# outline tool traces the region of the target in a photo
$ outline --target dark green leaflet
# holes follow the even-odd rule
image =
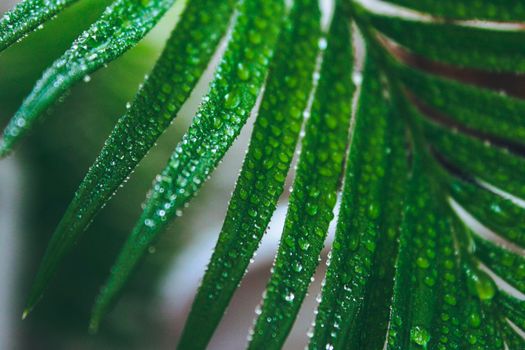
[[[442,335],[442,328],[435,325],[444,322],[450,330],[447,336],[447,349],[459,348],[460,337],[459,328],[452,319],[440,320],[441,313],[453,314],[456,319],[459,312],[457,308],[459,287],[454,283],[456,276],[447,281],[447,274],[454,276],[456,266],[453,255],[454,251],[449,223],[445,214],[448,213],[441,202],[440,191],[430,180],[420,155],[415,153],[414,165],[401,232],[399,256],[397,261],[392,309],[388,339],[388,349],[407,349],[436,348],[432,344],[436,344]]]
[[[142,159],[171,121],[187,98],[206,66],[226,29],[234,7],[235,0],[222,1],[215,7],[216,0],[193,0],[188,5],[167,44],[151,75],[140,90],[128,112],[120,119],[94,164],[89,171],[79,188],[52,238],[29,298],[28,309],[32,308],[39,298],[61,259],[70,249],[98,212],[130,174],[137,164]]]
[[[192,125],[177,147],[166,167],[156,179],[151,192],[148,196],[143,212],[119,256],[110,277],[98,298],[93,312],[92,327],[96,328],[99,322],[139,261],[158,235],[164,230],[168,223],[196,193],[229,148],[245,123],[261,89],[283,19],[284,7],[282,0],[246,0],[241,3],[238,16],[228,46],[211,85],[210,90],[193,121]]]
[[[487,266],[498,275],[521,292],[525,294],[525,258],[521,255],[514,253],[487,240],[475,236],[475,253],[480,259]]]
[[[12,10],[4,14],[0,21],[0,51],[5,49],[20,39],[57,14],[66,7],[74,3],[79,0],[26,0],[16,5]]]
[[[244,164],[228,209],[227,215],[216,246],[202,283],[194,302],[179,345],[181,349],[205,347],[222,316],[233,294],[240,282],[269,222],[283,188],[285,180],[296,146],[312,84],[312,77],[316,64],[320,34],[320,13],[317,0],[300,0],[295,2],[290,15],[284,25],[270,70],[267,84]]]
[[[525,122],[522,117],[525,113],[525,102],[521,99],[510,97],[498,92],[469,85],[436,76],[403,66],[399,66],[396,73],[406,87],[421,101],[430,107],[438,110],[447,117],[468,127],[488,134],[522,143],[525,143]]]
[[[492,146],[490,143],[464,134],[453,132],[435,124],[425,122],[425,135],[435,149],[444,157],[458,167],[467,171],[487,182],[519,197],[525,197],[525,184],[522,180],[525,179],[525,159],[514,154],[504,149]]]
[[[314,333],[310,343],[310,349],[347,348],[352,344],[357,348],[360,341],[367,345],[362,348],[379,348],[383,345],[387,327],[390,300],[393,282],[393,269],[383,273],[378,271],[389,265],[393,267],[395,260],[398,233],[401,215],[403,192],[403,185],[407,172],[407,159],[404,147],[404,134],[403,125],[398,117],[392,114],[390,102],[383,97],[383,89],[378,71],[371,59],[367,59],[364,74],[364,82],[362,87],[347,167],[342,201],[332,253],[316,321]],[[377,303],[383,308],[377,309]],[[367,294],[380,292],[378,295]],[[372,346],[371,342],[379,343]]]
[[[493,71],[525,72],[525,48],[522,44],[525,39],[525,31],[519,30],[495,30],[484,28],[476,28],[459,25],[431,23],[370,14],[368,18],[374,29],[415,53],[439,62],[451,64],[462,67],[478,68]]]
[[[525,19],[525,3],[519,0],[490,0],[492,1],[479,0],[387,0],[388,2],[397,4],[427,13],[432,15],[446,18],[463,19],[482,19],[498,21],[516,21]]]
[[[69,50],[68,50],[46,70],[29,95],[25,100],[4,131],[3,137],[0,141],[0,157],[7,155],[19,140],[24,137],[37,121],[42,118],[45,111],[76,82],[119,56],[142,39],[172,5],[175,0],[151,0],[147,1],[127,0],[117,0],[107,8],[98,21],[76,39]]]
[[[347,142],[352,96],[354,89],[352,82],[352,50],[348,23],[344,12],[338,7],[335,13],[329,36],[328,44],[321,70],[321,76],[312,107],[311,116],[306,125],[306,135],[303,141],[301,154],[283,232],[272,275],[268,284],[260,313],[255,325],[253,335],[249,345],[249,349],[280,349],[291,328],[316,268],[329,224],[333,217],[333,208],[336,202],[336,193]]]
[[[374,267],[371,273],[367,289],[362,311],[359,317],[360,336],[357,340],[360,347],[364,348],[369,345],[379,349],[384,345],[386,330],[388,325],[389,313],[390,305],[393,291],[393,281],[395,270],[395,260],[397,256],[400,225],[402,218],[403,201],[405,197],[408,169],[407,170],[406,147],[403,141],[403,137],[399,134],[392,139],[391,146],[391,153],[390,172],[392,179],[385,188],[384,194],[397,200],[389,200],[385,206],[382,224],[382,233],[387,235],[378,241],[373,263]],[[397,128],[394,121],[390,127]],[[399,130],[401,134],[405,130]]]
[[[525,248],[525,209],[518,206],[508,199],[499,196],[483,188],[472,183],[456,180],[451,185],[451,192],[452,198],[456,201],[479,221],[502,237]]]

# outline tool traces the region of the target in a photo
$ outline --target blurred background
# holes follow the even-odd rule
[[[217,60],[213,62],[173,124],[119,192],[99,215],[62,266],[42,301],[25,321],[20,320],[24,301],[48,240],[88,168],[95,158],[117,119],[124,113],[127,102],[131,101],[145,75],[151,69],[183,6],[180,0],[162,22],[136,47],[82,83],[76,85],[48,114],[46,122],[39,125],[10,158],[0,161],[0,349],[174,349],[195,293],[216,241],[241,164],[250,134],[253,116],[232,149],[182,217],[176,219],[143,263],[97,335],[88,335],[87,326],[93,301],[127,235],[140,213],[140,205],[155,176],[164,166],[171,152],[187,128],[203,94],[207,91],[207,86]],[[81,1],[68,9],[37,32],[0,54],[0,127],[4,127],[41,74],[102,11],[109,1],[105,0]],[[268,278],[285,216],[290,178],[259,252],[210,345],[210,349],[242,349]],[[302,311],[286,344],[285,349],[301,349],[305,347],[325,264],[323,260]],[[0,4],[0,13],[11,7],[15,1],[3,0]]]

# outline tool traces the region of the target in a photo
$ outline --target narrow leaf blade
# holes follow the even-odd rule
[[[226,29],[234,7],[235,0],[223,1],[216,7],[214,0],[195,0],[189,3],[151,74],[139,91],[129,110],[121,117],[94,163],[86,175],[53,235],[43,259],[28,300],[28,309],[32,308],[38,300],[64,255],[68,253],[83,232],[101,209],[109,200],[131,173],[138,163],[153,146],[162,133],[169,125],[199,79]]]
[[[318,50],[318,41],[320,37],[320,13],[317,0],[304,0],[295,2],[290,15],[284,25],[270,70],[267,83],[243,167],[238,179],[218,241],[188,318],[178,348],[204,348],[215,330],[234,292],[239,284],[258,245],[275,209],[279,197],[283,190],[285,180],[296,146],[311,88]]]
[[[26,98],[7,126],[0,141],[0,157],[6,156],[21,139],[30,131],[37,121],[43,118],[44,112],[54,103],[74,84],[90,73],[100,68],[105,64],[117,58],[143,38],[173,4],[175,0],[151,0],[147,1],[127,0],[117,0],[105,10],[97,22],[78,37],[67,51],[46,70],[31,92]]]
[[[359,100],[359,104],[346,173],[340,212],[329,265],[315,323],[314,333],[309,345],[310,349],[345,348],[363,341],[370,348],[381,347],[386,333],[393,282],[393,268],[397,252],[397,243],[401,214],[404,183],[407,176],[407,155],[405,150],[403,125],[399,117],[392,113],[390,101],[384,98],[382,82],[375,63],[368,56],[366,63]]]
[[[521,21],[525,19],[525,4],[519,1],[487,1],[465,0],[441,0],[437,1],[433,0],[388,0],[388,2],[400,5],[436,16],[447,18],[460,19],[481,19],[499,21]]]
[[[202,184],[217,165],[231,145],[246,121],[260,91],[277,38],[284,13],[284,6],[282,0],[246,0],[241,3],[237,19],[223,59],[218,68],[214,81],[189,130],[176,148],[167,166],[156,179],[141,216],[121,252],[106,284],[96,301],[90,326],[95,329],[102,318],[149,247],[166,227],[168,223],[196,193]],[[238,80],[240,64],[248,69],[248,79]]]
[[[0,52],[19,40],[32,31],[36,29],[68,6],[79,0],[26,0],[16,5],[12,10],[4,14],[0,21]]]
[[[386,16],[369,14],[369,22],[378,32],[412,52],[437,62],[447,63],[459,67],[467,67],[495,71],[521,72],[525,71],[525,61],[524,56],[525,50],[521,44],[525,39],[525,32],[520,30],[499,30],[455,24],[418,21]]]
[[[277,349],[281,348],[292,326],[316,268],[329,224],[333,217],[333,210],[336,200],[336,193],[346,148],[351,110],[351,102],[354,89],[352,82],[352,51],[348,24],[342,9],[337,7],[329,35],[328,44],[321,70],[318,88],[315,95],[310,118],[307,123],[299,163],[280,244],[272,274],[267,286],[261,311],[256,322],[248,349],[258,349],[262,348]]]

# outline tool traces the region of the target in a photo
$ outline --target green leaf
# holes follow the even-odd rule
[[[500,330],[500,319],[499,310],[494,307],[494,300],[497,293],[497,288],[493,280],[483,271],[479,267],[477,262],[471,257],[472,249],[472,232],[456,215],[452,215],[452,233],[459,247],[457,254],[461,263],[460,271],[454,275],[446,274],[444,279],[458,287],[458,305],[462,312],[461,319],[452,317],[448,314],[441,314],[442,321],[450,321],[455,328],[459,326],[463,347],[469,347],[476,346],[481,349],[503,349],[503,341]],[[444,338],[440,338],[441,343]]]
[[[119,256],[105,287],[101,291],[94,308],[91,326],[95,330],[100,320],[111,304],[148,248],[166,227],[168,223],[196,193],[229,148],[245,123],[261,89],[283,18],[284,6],[282,0],[246,0],[241,3],[238,16],[228,46],[212,83],[208,94],[196,115],[190,128],[177,147],[166,167],[156,179],[153,188],[146,201],[143,212]],[[239,75],[247,78],[239,80]]]
[[[56,230],[49,244],[30,294],[27,308],[31,309],[39,299],[62,258],[71,248],[99,211],[109,200],[131,173],[138,163],[151,148],[162,133],[169,125],[187,98],[205,69],[226,29],[235,5],[235,0],[222,1],[218,6],[213,6],[216,0],[194,0],[189,3],[150,76],[141,88],[127,113],[120,119],[106,142],[100,154],[86,175]]]
[[[489,228],[502,237],[525,248],[525,223],[522,218],[525,218],[525,209],[517,205],[510,200],[499,196],[494,193],[472,183],[456,180],[451,186],[451,194],[453,199],[485,226]]]
[[[79,0],[25,0],[18,4],[10,11],[6,12],[0,20],[0,52],[19,40],[32,31],[36,29],[68,6]]]
[[[387,327],[393,282],[393,267],[395,262],[405,180],[407,175],[407,155],[405,150],[403,125],[399,117],[392,113],[390,102],[383,97],[384,88],[376,65],[369,56],[366,61],[359,103],[346,172],[340,212],[329,265],[315,323],[314,333],[309,345],[310,349],[347,348],[353,344],[357,347],[379,348],[383,345]]]
[[[525,30],[509,30],[485,28],[462,25],[427,22],[369,14],[368,19],[375,30],[412,52],[435,61],[451,64],[460,67],[478,68],[493,71],[525,72],[525,49],[522,44],[525,40]]]
[[[509,349],[521,349],[525,348],[525,341],[522,336],[518,335],[516,331],[508,324],[504,324],[503,327],[503,335],[505,339],[507,345]],[[520,331],[523,332],[523,330]]]
[[[499,246],[490,241],[474,236],[475,248],[475,254],[482,262],[494,272],[522,293],[525,293],[525,263],[524,250],[517,252],[513,252],[505,248]]]
[[[525,4],[518,0],[489,1],[481,0],[390,0],[386,1],[393,3],[436,16],[447,18],[464,19],[482,19],[498,21],[516,21],[525,19]]]
[[[333,210],[337,196],[336,192],[342,168],[348,134],[353,88],[352,79],[352,51],[348,24],[344,13],[337,7],[331,27],[328,43],[321,70],[321,76],[312,107],[311,116],[306,125],[306,135],[302,143],[302,149],[283,232],[272,275],[266,289],[262,307],[255,325],[249,348],[254,349],[268,348],[277,349],[281,347],[289,333],[317,266],[329,224],[333,217]]]
[[[427,160],[417,153],[414,157],[414,168],[409,190],[400,239],[400,248],[397,262],[388,343],[388,349],[434,349],[442,336],[447,336],[446,349],[460,348],[461,338],[458,325],[451,325],[452,317],[459,319],[461,311],[457,308],[459,287],[454,283],[457,278],[457,270],[450,224],[447,216],[448,212],[440,200],[440,189],[427,177],[427,173],[432,173]],[[449,334],[445,334],[440,326],[443,322],[451,328]],[[440,317],[444,312],[449,317],[444,320]]]
[[[444,79],[438,76],[429,74],[400,65],[396,72],[406,88],[419,100],[429,107],[443,113],[445,117],[464,126],[484,133],[489,135],[514,141],[523,144],[525,139],[525,122],[522,117],[525,113],[525,100],[508,96],[503,93],[468,85],[449,79]]]
[[[242,170],[237,182],[216,247],[194,302],[179,344],[179,348],[205,348],[241,280],[269,222],[283,188],[287,173],[293,157],[312,85],[314,71],[319,50],[318,43],[320,36],[320,13],[317,0],[303,0],[295,2],[290,15],[285,23],[276,49],[274,61],[270,68],[267,84]]]
[[[497,298],[498,306],[505,317],[509,320],[520,329],[525,329],[525,300],[514,297],[503,291],[500,291]]]
[[[525,159],[505,149],[491,145],[488,139],[484,141],[468,135],[448,130],[441,126],[429,122],[425,122],[425,135],[437,152],[448,161],[467,172],[469,172],[485,181],[510,193],[521,197],[525,197],[525,184],[522,180],[525,179]]]
[[[19,140],[23,138],[38,120],[42,119],[45,111],[74,84],[90,73],[118,57],[142,39],[172,5],[175,0],[147,0],[143,1],[131,0],[117,0],[105,10],[98,21],[76,39],[68,50],[46,70],[31,92],[26,98],[7,126],[0,141],[0,157],[7,155]]]

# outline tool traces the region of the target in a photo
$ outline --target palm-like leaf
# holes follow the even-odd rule
[[[281,0],[190,1],[161,58],[127,114],[118,123],[59,226],[48,249],[29,302],[29,309],[37,301],[59,262],[94,217],[170,123],[202,73],[236,9],[226,49],[208,93],[191,126],[153,186],[142,215],[124,247],[94,309],[92,325],[95,329],[149,246],[192,197],[214,169],[241,130],[260,93],[266,76],[266,87],[248,151],[219,239],[180,343],[179,348],[205,348],[219,322],[256,249],[282,191],[306,109],[305,135],[281,243],[249,347],[281,348],[293,324],[316,267],[330,221],[340,178],[344,178],[341,207],[330,261],[309,348],[355,348],[396,349],[521,349],[525,347],[525,242],[524,219],[525,177],[523,99],[473,84],[465,75],[523,73],[525,69],[525,34],[517,23],[483,23],[473,20],[524,21],[525,7],[519,2],[390,0],[394,3],[430,15],[390,16],[353,1],[337,1],[316,84],[312,78],[316,65],[320,32],[319,11],[314,0],[295,0],[288,12]],[[118,1],[105,13],[43,77],[5,131],[1,153],[7,153],[53,101],[78,79],[121,54],[139,40],[171,5],[172,1]],[[67,2],[24,2],[0,22],[0,48],[4,48],[60,10]],[[352,22],[355,36],[364,37],[363,72],[354,74],[364,80],[358,91],[353,127],[349,129],[354,80],[350,31]],[[311,112],[307,107],[309,95],[313,97]],[[87,40],[101,28],[93,42]]]

